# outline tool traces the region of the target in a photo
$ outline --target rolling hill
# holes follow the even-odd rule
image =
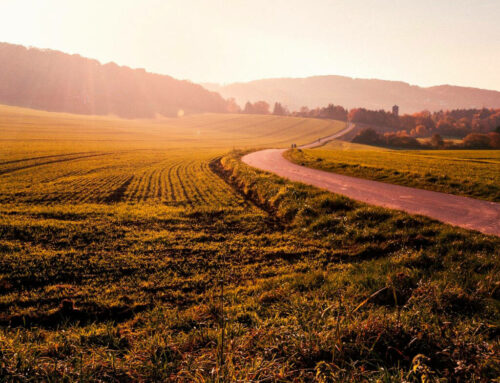
[[[459,108],[490,107],[500,107],[500,92],[496,91],[456,86],[444,85],[425,88],[409,84],[404,82],[373,79],[360,79],[341,76],[330,75],[304,78],[280,78],[259,80],[243,83],[235,83],[221,86],[217,84],[202,84],[208,89],[218,92],[224,97],[232,97],[242,106],[248,101],[253,102],[263,100],[272,103],[276,101],[281,102],[291,109],[296,110],[303,106],[313,108],[331,103],[349,108],[360,107],[371,109],[390,109],[394,104],[398,104],[402,113],[410,113],[425,110],[434,111]]]
[[[187,81],[180,81],[169,76],[149,73],[142,69],[133,69],[113,63],[102,64],[95,60],[51,50],[45,50],[4,43],[0,43],[0,104],[4,104],[51,111],[100,115],[115,115],[120,117],[135,118],[153,117],[158,114],[167,116],[176,115],[180,109],[186,112],[226,112],[226,101],[218,94],[208,91],[201,86]]]

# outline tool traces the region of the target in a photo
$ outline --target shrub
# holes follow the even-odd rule
[[[433,134],[430,140],[430,144],[434,147],[436,148],[440,148],[444,146],[444,142],[442,138],[439,134],[435,133],[436,134]]]
[[[379,145],[383,144],[383,141],[382,137],[373,129],[371,128],[367,128],[362,130],[353,138],[352,142],[371,145]]]
[[[490,139],[490,147],[493,149],[500,149],[500,132],[492,132],[488,134],[488,135]]]
[[[486,149],[490,148],[490,138],[488,135],[484,134],[474,133],[470,133],[472,134],[468,134],[463,140],[463,143],[464,147],[471,149]]]

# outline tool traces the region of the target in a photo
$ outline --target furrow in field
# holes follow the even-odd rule
[[[213,185],[207,185],[204,181],[201,173],[198,169],[199,161],[192,161],[189,165],[185,167],[185,172],[184,172],[187,182],[191,187],[193,195],[193,199],[202,204],[208,205],[207,201],[202,194],[198,185],[203,188],[204,186],[213,187]]]
[[[174,167],[176,163],[172,164],[168,167],[168,169],[167,174],[165,182],[167,183],[166,188],[166,193],[169,193],[164,195],[164,200],[167,202],[171,201],[169,202],[175,203],[176,199],[175,192],[172,179],[172,175]]]
[[[175,172],[176,180],[178,183],[182,197],[179,201],[183,201],[183,204],[192,205],[192,202],[186,190],[183,179],[181,175],[181,168],[182,167],[178,166]]]
[[[101,153],[99,154],[94,154],[90,155],[73,157],[68,159],[59,159],[51,161],[47,161],[39,163],[32,164],[8,169],[0,170],[0,175],[11,173],[17,171],[19,171],[36,167],[39,167],[45,165],[49,165],[57,163],[65,162],[88,158],[93,157],[103,156],[111,154],[112,153]]]
[[[175,201],[175,205],[183,205],[184,203],[184,197],[182,188],[179,181],[178,174],[178,170],[182,163],[183,162],[180,162],[173,167],[172,172],[172,184],[174,189]]]
[[[103,200],[104,203],[115,203],[123,201],[126,193],[127,189],[133,180],[134,179],[134,175],[132,175],[128,177],[116,188],[106,197]]]
[[[84,154],[92,154],[97,152],[76,152],[74,153],[67,153],[55,155],[51,155],[32,157],[13,160],[8,161],[0,162],[0,166],[3,165],[11,164],[15,163],[33,161],[51,158],[66,157],[74,156]]]

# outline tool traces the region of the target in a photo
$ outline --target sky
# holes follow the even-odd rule
[[[302,77],[333,74],[361,78],[374,78],[403,81],[422,86],[449,84],[500,90],[500,0],[251,0],[0,0],[0,41],[42,48],[49,48],[97,59],[103,63],[110,62],[199,82],[227,83],[275,77]]]

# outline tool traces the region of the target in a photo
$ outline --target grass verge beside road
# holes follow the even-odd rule
[[[290,150],[285,153],[285,157],[295,163],[318,169],[351,176],[447,193],[500,202],[500,150],[455,150],[407,151],[371,150],[338,150],[338,146],[334,146],[331,150],[328,145],[317,149],[303,149]]]

